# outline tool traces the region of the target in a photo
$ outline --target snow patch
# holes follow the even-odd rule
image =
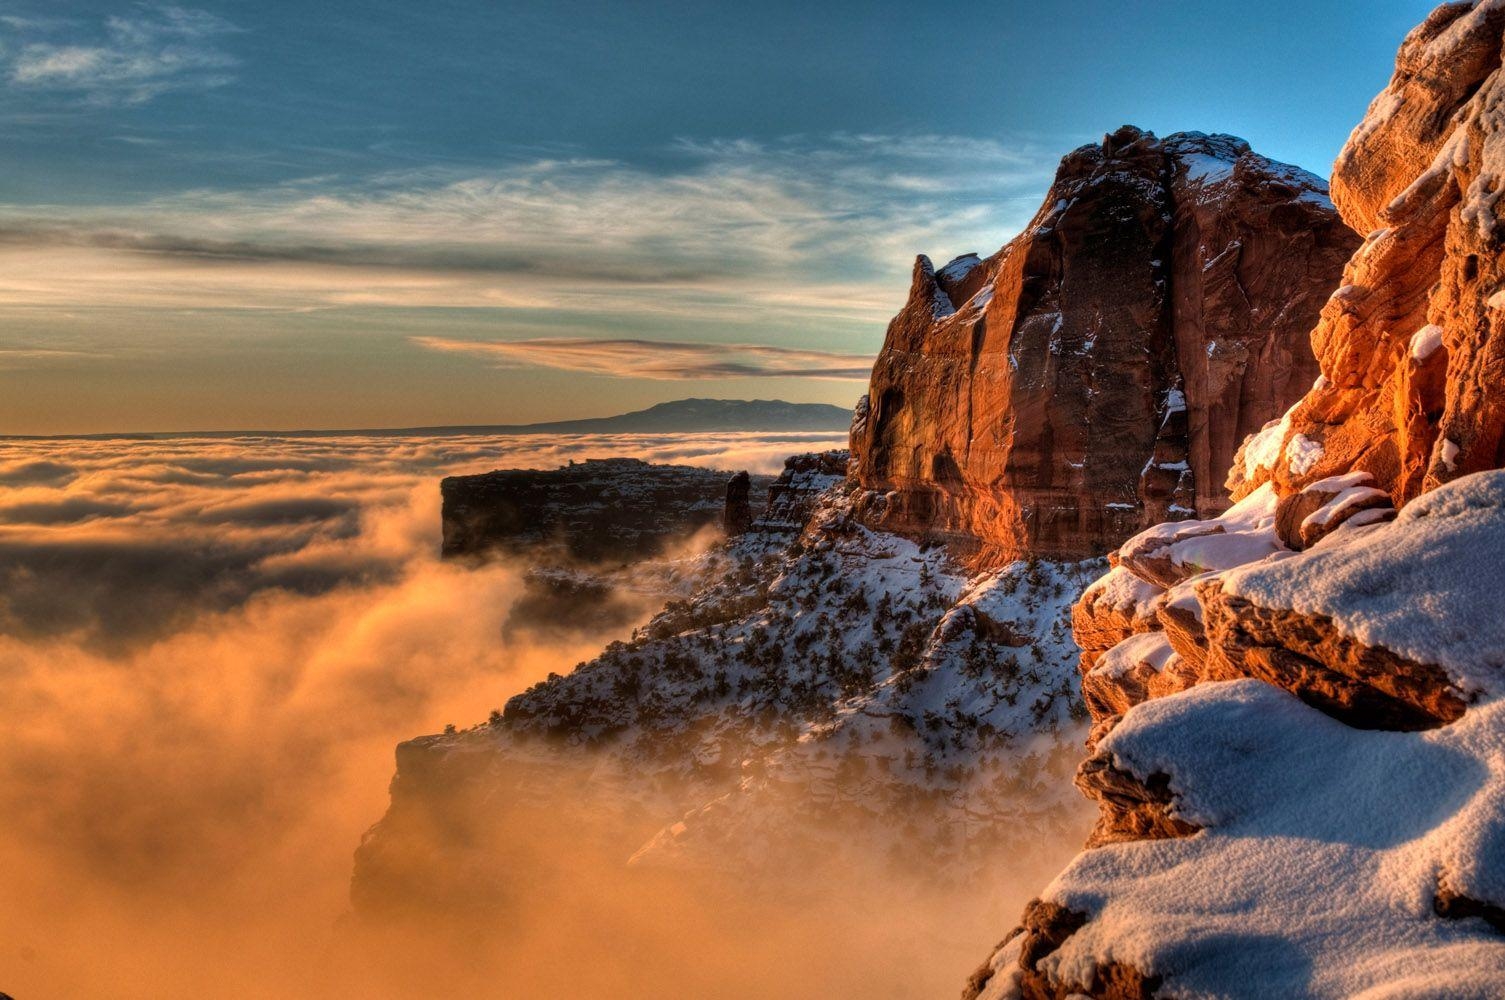
[[[1298,433],[1291,437],[1284,450],[1284,454],[1288,467],[1293,474],[1299,476],[1306,474],[1322,458],[1324,451],[1322,443],[1307,438],[1304,434]]]
[[[1098,749],[1143,781],[1156,772],[1170,775],[1176,816],[1206,828],[1194,837],[1109,845],[1083,853],[1044,893],[1045,899],[1089,915],[1089,921],[1039,964],[1061,982],[1090,983],[1095,969],[1113,960],[1166,978],[1167,996],[1247,997],[1254,982],[1260,996],[1332,999],[1361,997],[1495,997],[1505,995],[1505,942],[1482,920],[1439,920],[1430,909],[1440,871],[1460,890],[1495,902],[1505,898],[1505,703],[1474,708],[1454,725],[1422,734],[1353,730],[1259,680],[1204,684],[1133,708]],[[988,997],[1018,996],[1010,980],[1001,978]]]
[[[1505,472],[1495,471],[1460,478],[1421,496],[1402,508],[1395,521],[1350,538],[1346,543],[1321,547],[1280,560],[1233,570],[1223,576],[1223,591],[1263,606],[1329,618],[1338,630],[1370,647],[1382,647],[1415,662],[1441,666],[1464,692],[1505,691],[1505,615],[1501,615],[1498,587],[1491,585],[1505,565]]]
[[[1447,471],[1454,471],[1456,467],[1456,459],[1460,449],[1458,444],[1450,439],[1443,439],[1440,455],[1440,459]]]
[[[1410,357],[1419,362],[1426,360],[1442,346],[1443,328],[1434,324],[1430,324],[1423,327],[1414,334],[1410,342]]]

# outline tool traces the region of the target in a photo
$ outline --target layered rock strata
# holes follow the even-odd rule
[[[1505,472],[1499,472],[1504,418],[1497,311],[1505,305],[1496,192],[1505,177],[1505,1],[1480,0],[1442,5],[1402,43],[1394,77],[1351,137],[1336,165],[1332,192],[1348,224],[1368,233],[1312,334],[1322,374],[1304,399],[1241,446],[1228,480],[1238,503],[1222,517],[1155,526],[1125,543],[1074,611],[1093,738],[1076,783],[1101,809],[1089,847],[1030,907],[1021,926],[967,984],[968,996],[1029,998],[1191,996],[1498,996],[1505,992],[1505,833],[1505,630],[1497,599],[1505,574]]]
[[[476,475],[447,477],[441,482],[443,538],[442,555],[449,558],[538,551],[549,547],[568,561],[584,563],[618,562],[652,557],[701,528],[725,521],[729,494],[726,473],[697,467],[656,465],[633,459],[592,459],[553,470],[502,470]],[[748,512],[766,497],[772,477],[749,477],[742,499]]]
[[[1500,75],[1505,9],[1493,3],[1450,3],[1438,8],[1404,40],[1390,85],[1376,98],[1335,163],[1331,192],[1347,224],[1367,235],[1325,307],[1311,339],[1323,376],[1292,411],[1242,448],[1228,484],[1241,497],[1272,477],[1284,495],[1316,480],[1352,471],[1366,471],[1397,505],[1456,477],[1505,465],[1505,330],[1505,265],[1497,203],[1505,177],[1505,84]]]
[[[854,476],[868,494],[862,514],[871,524],[948,542],[980,564],[1023,555],[1076,558],[1104,553],[1133,532],[1168,518],[1218,514],[1227,504],[1221,484],[1238,442],[1296,400],[1317,373],[1305,338],[1358,239],[1337,217],[1320,178],[1267,159],[1233,136],[1180,133],[1162,139],[1128,126],[1065,157],[1043,206],[1023,233],[991,257],[964,256],[937,270],[923,255],[916,263],[908,302],[891,323],[853,432]]]

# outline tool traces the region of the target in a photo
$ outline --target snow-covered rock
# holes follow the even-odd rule
[[[625,865],[691,867],[776,876],[792,856],[832,865],[854,854],[913,870],[922,856],[926,881],[966,881],[1007,853],[1020,864],[1084,833],[1091,813],[1069,787],[1087,724],[1075,674],[1079,652],[1070,631],[1070,603],[1105,564],[1021,560],[979,575],[966,569],[943,549],[871,529],[854,517],[843,454],[795,457],[771,492],[769,511],[746,532],[692,561],[697,588],[599,656],[516,696],[487,725],[404,743],[390,811],[361,847],[356,872],[357,901],[451,895],[504,894],[511,862],[455,834],[440,851],[414,845],[466,814],[498,829],[524,816],[609,812],[615,841],[592,846]]]
[[[1456,479],[1410,503],[1394,521],[1336,531],[1312,548],[1205,575],[1197,584],[1210,652],[1200,670],[1189,669],[1162,632],[1140,632],[1100,655],[1084,683],[1094,717],[1115,717],[1078,773],[1077,785],[1098,801],[1101,815],[1087,850],[1033,903],[1022,928],[973,979],[976,994],[987,997],[1259,996],[1499,996],[1505,987],[1505,618],[1498,614],[1498,585],[1505,560],[1505,471]]]

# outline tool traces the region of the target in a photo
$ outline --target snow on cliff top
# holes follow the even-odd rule
[[[1166,979],[1165,989],[1177,996],[1246,997],[1255,982],[1262,997],[1497,997],[1505,995],[1505,941],[1481,919],[1439,919],[1431,910],[1441,873],[1453,889],[1475,898],[1500,901],[1505,883],[1505,701],[1473,709],[1454,725],[1424,733],[1357,731],[1256,680],[1204,685],[1136,707],[1102,745],[1120,767],[1144,779],[1157,772],[1169,774],[1181,817],[1208,828],[1188,838],[1111,845],[1083,853],[1047,890],[1044,897],[1092,918],[1040,964],[1063,982],[1092,982],[1093,968],[1113,960]],[[1010,996],[1010,977],[1000,977],[992,996]]]
[[[1345,533],[1300,555],[1229,571],[1223,578],[1224,591],[1265,606],[1330,617],[1339,630],[1370,646],[1380,646],[1419,663],[1440,665],[1466,691],[1499,692],[1505,663],[1505,623],[1498,583],[1505,560],[1505,471],[1471,475],[1438,488],[1404,506],[1395,522],[1367,529],[1361,537]]]

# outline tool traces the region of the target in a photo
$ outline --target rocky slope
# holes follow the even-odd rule
[[[1022,923],[969,983],[969,997],[1498,996],[1505,992],[1505,725],[1505,636],[1497,600],[1505,560],[1505,475],[1500,466],[1501,239],[1494,194],[1505,171],[1504,1],[1482,0],[1441,6],[1402,44],[1394,76],[1336,163],[1332,190],[1347,222],[1370,232],[1312,334],[1323,374],[1301,402],[1243,445],[1228,480],[1240,502],[1220,518],[1160,525],[1128,541],[1074,610],[1086,700],[1094,720],[1091,752],[1076,781],[1101,810],[1087,850],[1026,910]]]
[[[845,453],[792,457],[763,515],[726,546],[698,558],[702,586],[690,600],[675,601],[626,642],[614,643],[599,657],[511,699],[489,725],[415,740],[400,747],[391,809],[359,851],[354,894],[360,909],[378,913],[392,900],[498,903],[517,874],[482,831],[506,830],[526,814],[558,820],[560,781],[569,781],[571,807],[596,818],[583,824],[617,838],[592,848],[615,853],[616,863],[708,867],[792,877],[791,857],[837,865],[850,849],[928,878],[973,875],[1004,849],[1026,854],[1081,832],[1084,814],[1064,791],[1086,714],[1074,685],[1076,650],[1068,630],[1071,598],[1102,565],[1018,562],[981,576],[968,575],[945,552],[865,527],[852,516]],[[913,845],[932,847],[919,870]]]
[[[1300,396],[1317,373],[1305,338],[1358,239],[1337,217],[1320,178],[1268,159],[1234,136],[1183,133],[1161,138],[1128,126],[1065,157],[1043,206],[1026,230],[990,258],[960,257],[938,270],[920,256],[906,306],[890,325],[852,443],[857,481],[870,493],[861,511],[867,523],[917,536],[943,538],[985,566],[1024,554],[1067,559],[1099,555],[1135,530],[1172,517],[1218,514],[1227,504],[1221,482],[1239,441]]]

